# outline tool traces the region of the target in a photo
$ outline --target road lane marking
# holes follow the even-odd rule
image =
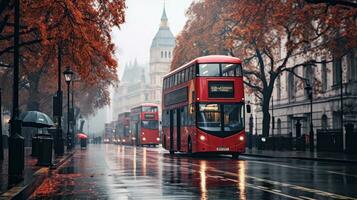
[[[347,176],[357,178],[357,175],[351,174],[347,174],[342,172],[338,172],[329,170],[311,169],[312,168],[299,167],[288,165],[274,163],[258,161],[247,160],[248,162],[253,163],[265,164],[274,166],[278,166],[287,168],[303,170],[307,171],[322,172],[326,172],[332,174],[344,176]]]
[[[299,196],[300,198],[308,200],[316,200],[316,199],[304,196]]]
[[[271,193],[281,196],[292,199],[299,200],[304,200],[304,199],[297,197],[282,193],[273,191],[273,190],[264,189],[258,186],[255,186],[251,184],[247,183],[246,186],[252,188],[259,190],[260,190]]]

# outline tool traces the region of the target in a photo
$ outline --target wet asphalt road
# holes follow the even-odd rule
[[[238,160],[223,156],[188,157],[182,154],[171,156],[164,150],[160,148],[153,148],[121,146],[104,144],[100,145],[90,145],[87,150],[78,150],[72,159],[67,162],[60,169],[53,171],[51,176],[32,195],[31,199],[174,199],[296,199],[300,200],[319,199],[357,199],[357,167],[353,164],[274,159],[266,159],[242,157]]]

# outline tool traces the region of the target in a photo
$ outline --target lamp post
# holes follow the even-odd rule
[[[10,122],[10,127],[9,148],[9,159],[8,163],[9,183],[9,187],[17,183],[23,179],[24,161],[24,139],[21,134],[21,130],[22,122],[19,118],[19,69],[20,53],[19,51],[20,47],[19,43],[20,37],[19,29],[20,19],[20,0],[15,0],[14,3],[15,16],[14,17],[14,53],[13,60],[14,58],[13,69],[13,85],[12,108],[12,114]]]
[[[69,67],[68,66],[64,72],[65,80],[67,84],[67,150],[71,150],[72,148],[72,144],[71,140],[72,140],[71,136],[70,127],[70,93],[70,84],[72,80],[73,72],[71,71]]]
[[[64,142],[62,134],[62,109],[63,93],[61,87],[61,72],[62,74],[61,68],[62,62],[61,64],[62,53],[60,43],[58,43],[58,59],[57,57],[58,65],[58,89],[56,95],[56,99],[54,107],[54,116],[58,117],[57,118],[57,128],[56,132],[55,149],[55,155],[58,156],[62,156],[64,152]]]
[[[313,123],[312,113],[313,109],[313,95],[312,86],[310,84],[309,80],[306,80],[306,84],[305,89],[306,90],[308,94],[308,98],[310,99],[310,133],[309,131],[310,151],[313,152],[314,150],[314,140]]]
[[[3,140],[2,127],[3,120],[2,117],[2,92],[0,87],[0,160],[3,160],[4,158]]]

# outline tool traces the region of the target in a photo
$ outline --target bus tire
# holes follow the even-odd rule
[[[239,157],[239,153],[233,153],[232,155],[232,159],[238,159]]]
[[[188,155],[191,156],[192,156],[192,144],[190,136],[188,139]]]
[[[174,155],[174,151],[172,150],[168,151],[170,152],[170,155]]]

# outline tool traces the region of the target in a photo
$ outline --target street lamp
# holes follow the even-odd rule
[[[308,98],[310,99],[310,131],[309,136],[310,146],[310,150],[311,152],[314,151],[314,140],[313,123],[312,113],[313,109],[312,107],[313,103],[313,94],[312,87],[309,81],[310,80],[306,80],[306,84],[305,89],[306,90],[308,94]]]
[[[70,82],[71,84],[73,74],[74,74],[68,66],[65,71],[63,73],[65,77],[65,80],[67,84],[67,150],[71,150],[72,148],[71,136],[70,129]]]
[[[3,140],[2,127],[3,120],[2,117],[2,92],[0,87],[0,160],[3,160],[4,158]]]
[[[57,117],[57,127],[55,145],[55,155],[58,156],[62,156],[64,152],[64,143],[62,133],[62,119],[63,93],[61,87],[62,80],[61,77],[62,72],[61,68],[62,62],[62,52],[60,43],[57,44],[58,50],[58,60],[57,58],[58,64],[58,89],[56,95],[54,99],[53,113],[54,117]]]
[[[21,130],[22,122],[19,118],[19,79],[20,51],[20,0],[14,0],[14,9],[15,13],[14,18],[14,47],[13,54],[14,52],[13,60],[14,58],[13,69],[13,80],[12,110],[12,114],[10,122],[10,136],[8,140],[9,144],[8,157],[8,165],[9,183],[9,187],[17,183],[23,179],[23,172],[25,164],[24,161],[24,139],[22,136]]]

